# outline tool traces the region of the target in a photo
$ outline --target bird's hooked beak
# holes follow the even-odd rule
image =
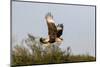
[[[49,42],[49,38],[48,37],[46,38],[40,38],[40,42],[42,43],[46,43],[45,44]]]

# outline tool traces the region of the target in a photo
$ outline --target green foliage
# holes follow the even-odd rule
[[[12,63],[11,61],[12,65],[12,66],[21,65],[30,65],[34,64],[32,65],[37,64],[45,64],[58,63],[73,62],[88,61],[95,61],[95,57],[94,57],[87,55],[71,55],[70,49],[72,48],[68,47],[67,50],[68,51],[62,51],[59,47],[52,44],[51,45],[53,46],[48,47],[43,50],[44,49],[40,46],[39,45],[42,45],[39,43],[38,42],[39,46],[38,44],[37,46],[35,40],[34,42],[33,40],[31,45],[28,45],[32,51],[30,54],[29,50],[24,47],[17,45],[15,45],[17,46],[13,48],[16,49],[12,51]]]

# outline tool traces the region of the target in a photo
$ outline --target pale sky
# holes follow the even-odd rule
[[[63,36],[62,36],[64,40],[62,45],[60,46],[62,49],[66,49],[69,45],[71,47],[73,54],[87,54],[87,53],[93,56],[95,56],[95,7],[93,6],[85,6],[73,5],[69,5],[53,4],[39,3],[23,2],[18,2],[14,1],[13,3],[12,1],[12,34],[15,35],[15,36],[18,41],[22,41],[21,40],[26,38],[28,33],[33,33],[31,34],[37,37],[44,37],[44,36],[46,37],[48,33],[46,22],[44,16],[45,18],[45,15],[49,12],[51,12],[53,16],[56,23],[56,24],[61,23],[63,23],[64,27]]]

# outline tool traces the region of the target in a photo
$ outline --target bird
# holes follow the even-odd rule
[[[49,42],[49,45],[56,42],[62,42],[63,41],[63,37],[62,39],[61,36],[63,33],[63,28],[64,28],[63,24],[60,24],[56,25],[52,14],[49,12],[45,15],[45,17],[46,21],[48,30],[48,34],[47,38],[42,38],[41,36],[40,41],[40,42],[44,44],[48,44]]]

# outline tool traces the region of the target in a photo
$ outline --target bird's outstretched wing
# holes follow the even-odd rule
[[[63,33],[63,24],[58,24],[57,27],[57,37],[59,38]]]
[[[50,43],[54,43],[57,36],[57,28],[53,19],[53,15],[52,17],[51,13],[49,13],[45,16],[48,28],[49,41]]]

